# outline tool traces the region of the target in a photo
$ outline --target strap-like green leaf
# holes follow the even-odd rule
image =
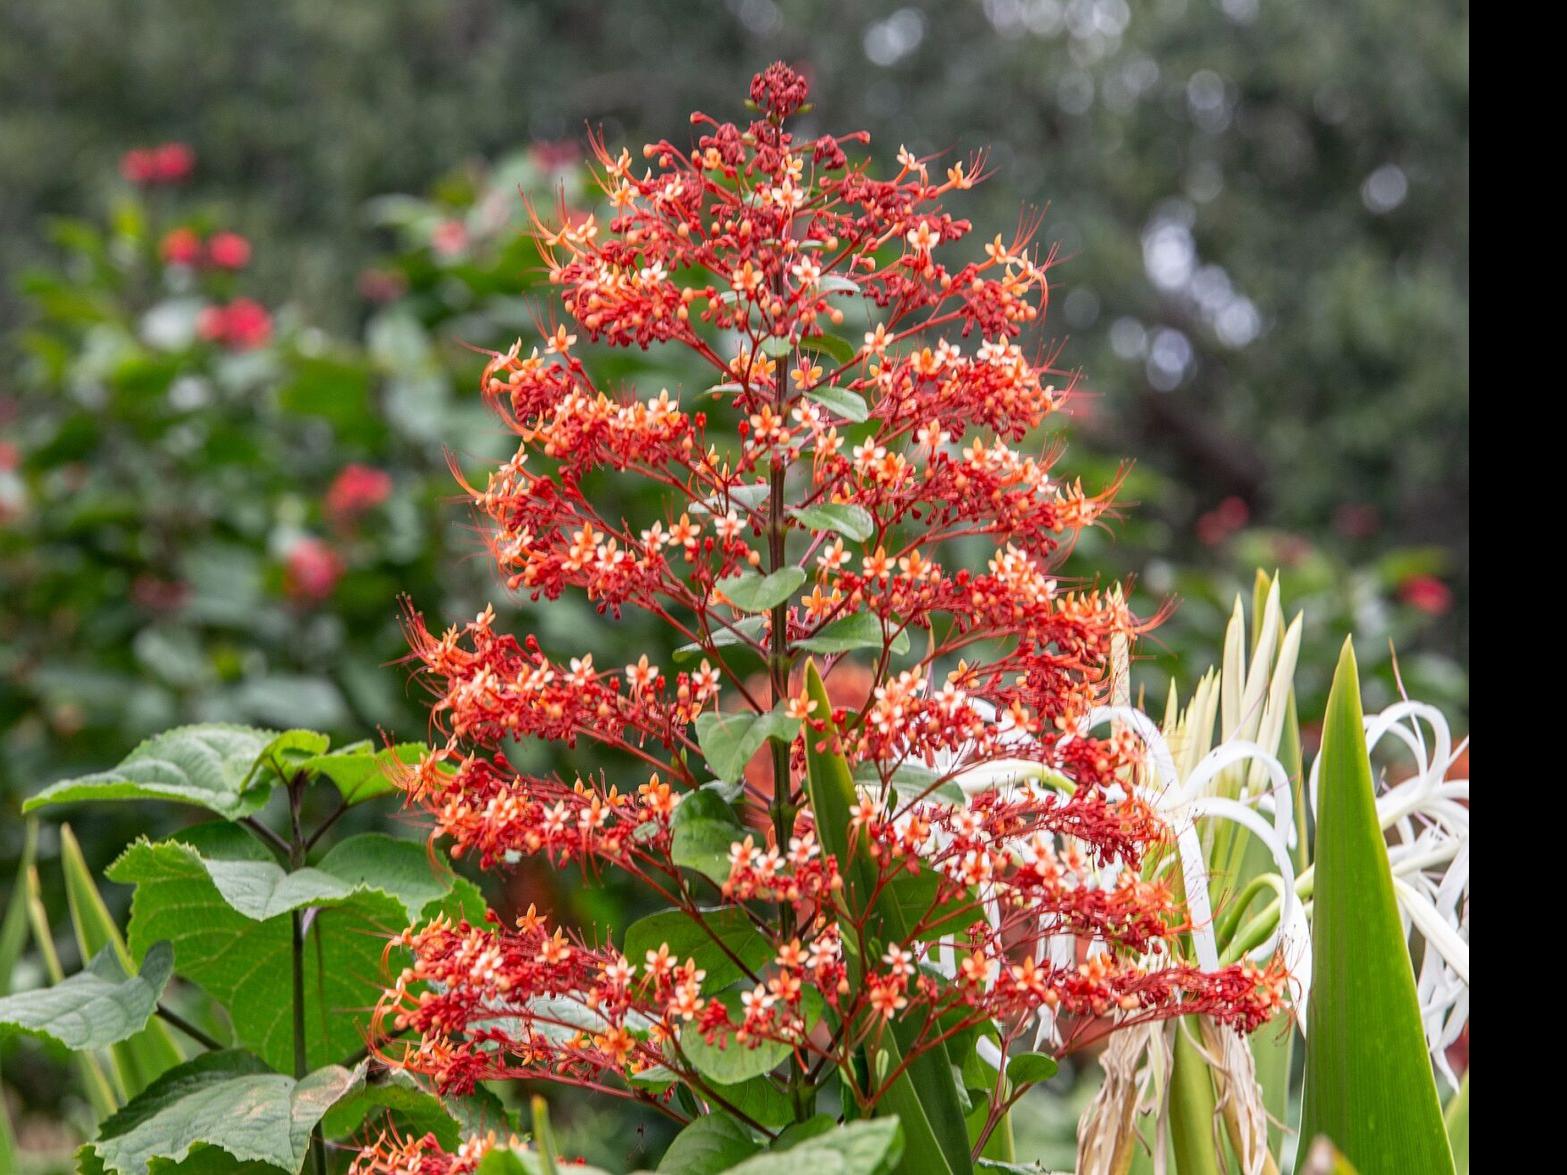
[[[280,736],[274,731],[224,724],[208,724],[174,728],[139,744],[116,768],[55,783],[25,801],[24,811],[69,802],[153,799],[185,803],[205,808],[231,820],[255,813],[264,805],[276,778],[269,773],[253,771],[259,757]]]
[[[84,1157],[95,1158],[107,1175],[147,1175],[155,1159],[180,1161],[202,1146],[218,1147],[240,1162],[264,1162],[294,1173],[301,1171],[309,1146],[311,1132],[330,1107],[362,1081],[362,1071],[329,1066],[298,1080],[272,1071],[248,1053],[229,1051],[208,1053],[169,1072],[102,1125],[98,1137],[84,1149]]]
[[[1333,683],[1324,724],[1318,792],[1313,933],[1313,981],[1309,1003],[1303,1116],[1298,1164],[1303,1169],[1311,1140],[1324,1134],[1359,1171],[1453,1172],[1454,1166],[1423,1032],[1413,970],[1394,895],[1386,845],[1376,811],[1353,647],[1346,641]]]
[[[142,1030],[155,1012],[159,998],[173,971],[173,949],[167,941],[150,946],[138,975],[128,975],[112,948],[106,947],[82,971],[53,986],[25,992],[0,999],[0,1032],[12,1030],[49,1038],[74,1051],[103,1048],[125,1040]]]
[[[837,859],[845,884],[844,899],[855,916],[863,915],[874,943],[900,942],[907,936],[902,913],[896,902],[884,901],[870,909],[870,897],[875,890],[876,871],[865,842],[850,844],[850,813],[858,798],[846,758],[832,746],[838,735],[831,720],[832,704],[814,662],[808,661],[805,673],[807,697],[816,703],[815,715],[826,718],[826,731],[806,730],[807,790],[822,847]],[[946,1046],[938,1044],[916,1056],[900,1077],[890,1083],[877,1110],[898,1117],[907,1143],[902,1169],[915,1173],[933,1172],[959,1175],[972,1170],[966,1121]],[[894,1019],[881,1037],[876,1050],[887,1057],[889,1073],[898,1067],[925,1027],[917,1017]]]
[[[134,963],[118,927],[99,891],[91,870],[69,825],[60,826],[60,856],[69,910],[81,957],[91,959],[106,950],[112,951],[124,972],[133,969]],[[141,1032],[113,1045],[111,1051],[116,1071],[127,1094],[133,1096],[148,1086],[157,1076],[186,1059],[164,1023],[153,1019]]]

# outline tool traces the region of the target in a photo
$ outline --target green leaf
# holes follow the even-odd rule
[[[135,966],[118,928],[103,899],[70,826],[62,825],[60,829],[62,870],[70,914],[81,958],[90,959],[105,951],[112,951],[123,972],[129,971]],[[126,1092],[132,1096],[147,1087],[156,1077],[184,1060],[184,1055],[175,1042],[168,1027],[160,1021],[151,1021],[141,1032],[113,1045],[112,1052],[116,1071]]]
[[[753,649],[753,642],[760,643],[763,638],[765,619],[760,616],[750,616],[735,620],[729,627],[717,627],[712,630],[705,646],[701,643],[692,643],[680,646],[673,652],[674,659],[679,662],[689,661],[708,654],[709,649],[742,646]]]
[[[229,1009],[238,1039],[277,1069],[292,1069],[291,910],[312,906],[305,954],[308,1063],[315,1066],[339,1060],[361,1048],[371,1011],[383,988],[386,972],[382,957],[387,938],[440,909],[480,901],[472,885],[443,871],[432,874],[424,846],[379,837],[346,841],[316,867],[289,877],[274,862],[215,855],[179,841],[133,843],[107,871],[112,880],[135,885],[129,933],[132,954],[141,955],[154,940],[173,942],[178,971]],[[372,877],[363,876],[372,866],[371,846],[384,853]]]
[[[438,1097],[405,1071],[390,1070],[380,1080],[368,1081],[335,1104],[320,1124],[325,1138],[358,1137],[367,1132],[373,1135],[390,1123],[402,1133],[417,1137],[431,1132],[446,1150],[456,1150],[465,1136],[493,1132],[503,1137],[514,1129],[497,1096],[480,1085],[470,1094]]]
[[[748,1080],[771,1072],[789,1056],[790,1050],[787,1045],[772,1040],[753,1044],[742,1044],[732,1039],[723,1047],[708,1044],[693,1024],[680,1033],[680,1046],[687,1059],[703,1076],[721,1085],[737,1085]]]
[[[181,1161],[202,1145],[218,1147],[240,1162],[264,1162],[296,1174],[303,1167],[312,1130],[329,1108],[362,1080],[362,1073],[335,1066],[320,1069],[299,1080],[271,1071],[251,1055],[233,1050],[206,1054],[165,1074],[101,1126],[98,1137],[85,1148],[110,1175],[147,1175],[155,1159]]]
[[[1307,1046],[1299,1165],[1304,1166],[1310,1141],[1324,1134],[1359,1171],[1453,1172],[1454,1165],[1423,1032],[1412,966],[1394,894],[1385,840],[1377,818],[1353,646],[1347,640],[1332,685],[1323,729],[1316,832],[1313,937],[1313,981],[1307,1013]]]
[[[804,1172],[814,1175],[882,1175],[893,1170],[903,1156],[904,1142],[898,1120],[890,1116],[847,1123],[834,1129],[807,1137],[782,1150],[757,1155],[730,1169],[730,1175],[799,1175]]]
[[[844,899],[852,916],[863,921],[875,942],[903,942],[907,936],[901,909],[895,901],[881,901],[871,908],[870,899],[875,890],[876,870],[863,840],[850,844],[850,812],[858,797],[846,758],[832,748],[837,735],[829,719],[825,733],[812,732],[806,737],[807,791],[823,850],[835,857],[845,881]],[[972,1171],[967,1126],[948,1050],[940,1043],[913,1058],[900,1077],[887,1087],[877,1112],[897,1116],[908,1144],[906,1166],[913,1172],[966,1173]],[[917,1017],[894,1019],[888,1032],[882,1033],[870,1059],[874,1065],[885,1057],[889,1073],[902,1064],[902,1051],[920,1036],[925,1026]],[[805,673],[807,696],[817,702],[817,713],[830,714],[831,704],[814,662],[808,660]]]
[[[1457,1175],[1469,1175],[1469,1074],[1466,1069],[1460,1083],[1460,1087],[1448,1104],[1443,1114],[1454,1159]]]
[[[797,642],[797,647],[805,651],[829,655],[865,648],[880,649],[889,644],[882,619],[869,612],[857,612],[834,621],[821,629],[813,636]],[[900,630],[891,638],[890,647],[893,654],[900,655],[908,651],[909,639],[906,631]]]
[[[701,923],[680,909],[670,909],[647,916],[632,924],[625,933],[623,950],[628,960],[640,967],[649,951],[656,952],[660,945],[667,943],[672,956],[680,960],[693,959],[707,974],[705,982],[710,989],[722,989],[745,974],[735,957],[753,972],[758,971],[774,957],[771,944],[739,906],[721,906],[700,911]]]
[[[13,1030],[49,1038],[74,1051],[97,1049],[128,1039],[143,1029],[155,1011],[162,992],[172,974],[174,954],[169,942],[158,942],[149,949],[138,974],[129,976],[110,946],[98,953],[84,970],[58,984],[0,999],[0,1030]]]
[[[344,748],[338,751],[305,759],[298,766],[302,769],[326,777],[337,787],[345,802],[352,806],[394,791],[398,790],[394,777],[397,768],[417,763],[427,749],[423,743],[403,743],[379,750],[354,748]]]
[[[704,756],[716,776],[726,782],[736,782],[742,778],[746,765],[767,740],[774,739],[786,743],[792,741],[799,731],[800,721],[788,715],[782,705],[766,713],[708,711],[699,715],[696,721],[698,742]]]
[[[816,389],[805,394],[809,398],[843,419],[856,423],[864,422],[869,417],[869,408],[863,397],[856,393],[840,387],[829,386]]]
[[[753,613],[765,612],[786,601],[807,580],[806,572],[800,567],[790,566],[764,576],[752,571],[746,571],[719,580],[716,586],[734,607],[741,611]]]
[[[30,819],[25,822],[23,849],[14,875],[3,921],[0,921],[0,998],[10,993],[16,964],[26,947],[28,935],[28,905],[25,878],[33,867],[36,854],[37,820]]]
[[[694,870],[718,882],[727,879],[730,873],[729,850],[733,843],[743,839],[744,832],[735,820],[732,810],[722,796],[708,788],[687,794],[676,808],[671,821],[672,834],[671,859],[677,865]]]
[[[803,351],[811,351],[823,353],[842,365],[852,364],[858,356],[858,352],[852,343],[835,335],[823,334],[801,338],[797,346]],[[850,287],[831,288],[835,275],[828,275],[823,284],[823,292],[847,292],[851,287],[854,293],[858,293],[858,287],[850,283]]]
[[[760,1146],[749,1130],[728,1116],[718,1113],[695,1119],[678,1134],[665,1153],[656,1170],[662,1172],[678,1172],[684,1175],[716,1175],[729,1169],[760,1150]]]
[[[1026,1052],[1011,1056],[1007,1063],[1007,1079],[1014,1086],[1032,1085],[1050,1079],[1058,1072],[1059,1066],[1055,1059],[1045,1054],[1036,1052]]]
[[[836,532],[856,542],[862,542],[870,538],[875,532],[875,519],[865,508],[852,504],[827,504],[794,509],[790,514],[812,530]]]
[[[154,799],[197,805],[232,820],[256,813],[264,805],[275,781],[269,773],[251,771],[260,756],[277,736],[276,732],[244,726],[210,724],[175,728],[144,741],[113,769],[54,783],[24,802],[24,811],[70,802]]]

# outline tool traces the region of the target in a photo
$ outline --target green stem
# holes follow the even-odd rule
[[[226,1047],[220,1042],[178,1014],[160,1003],[155,1010],[159,1017],[210,1051],[220,1051]]]

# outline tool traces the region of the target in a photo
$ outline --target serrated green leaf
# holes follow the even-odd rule
[[[428,875],[429,865],[423,846],[380,838],[388,852],[380,877],[360,879],[360,860],[335,861],[331,853],[302,880],[291,881],[274,862],[212,857],[181,841],[136,842],[107,871],[112,880],[135,885],[129,933],[130,950],[139,957],[155,939],[173,942],[178,971],[228,1008],[238,1039],[277,1069],[292,1068],[291,910],[313,905],[305,951],[308,1064],[317,1066],[339,1060],[361,1048],[371,1012],[386,979],[382,956],[386,940],[409,924],[443,909],[481,901],[471,884],[441,872],[436,886],[412,880],[415,858]]]
[[[881,649],[885,645],[889,644],[882,621],[878,616],[867,612],[857,612],[834,621],[824,627],[813,636],[797,642],[797,647],[804,651],[830,655],[865,648]],[[908,652],[910,642],[906,631],[900,630],[891,637],[890,649],[896,656]]]
[[[869,511],[859,505],[831,503],[791,510],[792,516],[814,531],[831,531],[857,542],[862,542],[870,538],[875,532],[875,520]]]
[[[328,1139],[357,1138],[393,1126],[403,1135],[419,1136],[430,1132],[446,1150],[455,1150],[465,1136],[493,1133],[503,1137],[514,1128],[497,1096],[480,1085],[470,1094],[439,1097],[406,1072],[393,1069],[378,1080],[368,1081],[335,1104],[321,1122],[323,1136]]]
[[[756,572],[746,571],[719,580],[716,586],[734,607],[745,612],[756,613],[765,612],[786,601],[808,578],[803,568],[790,566],[764,576]]]
[[[806,393],[807,397],[843,419],[855,423],[861,423],[868,419],[869,409],[865,399],[857,393],[840,387],[828,386]]]
[[[776,739],[786,743],[792,741],[799,731],[799,719],[790,717],[781,705],[767,713],[707,711],[699,715],[696,722],[698,743],[709,766],[717,777],[726,782],[736,782],[742,778],[746,765],[767,740]]]
[[[173,950],[168,942],[157,942],[149,949],[138,974],[128,975],[112,947],[105,947],[82,971],[57,984],[0,999],[0,1030],[11,1030],[51,1039],[74,1051],[97,1049],[125,1040],[142,1030],[155,1012],[159,998],[173,972]]]
[[[697,1118],[682,1129],[667,1149],[657,1168],[661,1172],[677,1172],[683,1175],[716,1175],[729,1169],[760,1150],[760,1145],[748,1129],[726,1115],[719,1113]]]
[[[633,923],[625,932],[623,952],[634,965],[641,966],[647,954],[667,943],[671,956],[680,960],[693,959],[707,974],[705,982],[711,990],[725,987],[745,973],[741,965],[756,973],[773,958],[773,949],[767,937],[760,932],[743,909],[737,906],[720,906],[700,911],[701,923],[681,910],[671,909],[652,914]]]
[[[253,1056],[237,1051],[207,1053],[166,1073],[101,1126],[98,1137],[86,1147],[109,1175],[147,1175],[155,1159],[182,1160],[200,1146],[217,1147],[238,1161],[269,1163],[288,1172],[300,1172],[307,1154],[312,1130],[329,1108],[362,1080],[362,1073],[331,1065],[298,1080],[269,1070]]]
[[[801,1171],[815,1175],[884,1175],[894,1169],[903,1155],[904,1143],[899,1120],[890,1116],[846,1123],[834,1129],[807,1137],[783,1150],[759,1154],[732,1168],[729,1175],[798,1175]]]
[[[116,768],[55,783],[25,801],[24,812],[62,803],[152,799],[197,805],[232,820],[256,813],[264,805],[276,780],[268,773],[251,771],[260,756],[277,736],[275,731],[221,724],[178,727],[142,742]]]
[[[1394,894],[1386,845],[1377,816],[1353,646],[1346,641],[1332,685],[1323,729],[1316,832],[1313,931],[1313,981],[1307,1014],[1307,1049],[1299,1165],[1304,1166],[1311,1139],[1325,1135],[1358,1170],[1452,1172],[1454,1165],[1423,1032],[1412,965]]]

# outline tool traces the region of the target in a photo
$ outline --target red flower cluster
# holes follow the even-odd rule
[[[701,1075],[703,1049],[782,1047],[797,1081],[840,1079],[863,1113],[874,1110],[890,1081],[855,1063],[895,1018],[916,1028],[904,1064],[964,1032],[992,1032],[1003,1049],[1046,1028],[1065,1049],[1129,1022],[1199,1012],[1247,1030],[1264,1021],[1281,998],[1282,972],[1246,964],[1206,974],[1177,959],[1186,917],[1162,879],[1142,867],[1167,830],[1129,786],[1143,766],[1135,739],[1084,735],[1084,718],[1106,700],[1114,660],[1146,626],[1113,593],[1061,582],[1051,569],[1081,530],[1103,519],[1115,487],[1094,494],[1052,475],[1054,455],[1025,441],[1069,396],[1072,381],[1020,336],[1044,314],[1052,258],[1031,248],[1032,224],[963,262],[945,259],[971,228],[940,205],[983,175],[982,158],[933,168],[904,150],[896,176],[879,180],[842,150],[865,135],[798,139],[785,126],[809,96],[801,75],[775,64],[752,82],[758,117],[744,128],[694,114],[694,145],[650,144],[644,169],[594,143],[610,215],[535,226],[570,323],[525,353],[520,341],[487,364],[483,386],[521,446],[471,497],[490,524],[490,547],[513,587],[545,600],[579,589],[603,611],[647,610],[680,634],[696,667],[668,673],[644,657],[611,669],[495,631],[493,611],[438,637],[413,616],[412,647],[444,740],[405,781],[455,847],[489,866],[533,855],[628,871],[723,945],[722,968],[664,948],[635,959],[550,931],[531,912],[515,930],[437,923],[405,936],[415,958],[381,1008],[416,1040],[392,1059],[455,1090],[490,1077],[537,1076],[642,1099],[680,1118],[655,1069],[743,1118]],[[683,345],[713,369],[706,391],[615,393],[598,386],[576,350],[580,334],[616,346]],[[855,897],[897,906],[901,932],[845,899],[851,863],[834,857],[806,795],[807,747],[842,755],[858,789],[849,832],[872,872]],[[650,772],[633,795],[600,781],[539,778],[513,769],[501,744],[530,738],[595,745]],[[662,515],[629,520],[592,502],[583,486],[612,471],[651,481],[668,491]],[[826,712],[790,690],[790,672],[806,660],[869,682],[863,706]],[[765,833],[735,821],[707,782],[724,775],[770,818]],[[763,745],[771,745],[771,780],[742,770]],[[759,949],[739,950],[713,928],[718,920]],[[755,664],[766,666],[768,692],[754,689]]]
[[[351,526],[361,515],[387,501],[393,490],[392,476],[384,470],[357,463],[351,463],[343,468],[331,484],[324,498],[323,509],[329,520],[339,527]]]
[[[239,270],[249,264],[251,247],[247,239],[238,233],[224,231],[216,233],[204,241],[195,230],[186,225],[171,230],[165,235],[160,245],[160,255],[167,264],[194,267],[204,262],[218,269]]]
[[[252,350],[265,345],[272,336],[272,318],[264,306],[249,298],[239,297],[224,305],[212,305],[203,308],[198,316],[197,329],[200,336],[207,341],[214,342],[234,351]]]
[[[154,147],[133,149],[121,156],[120,167],[121,175],[131,183],[146,187],[177,184],[185,181],[194,173],[195,153],[189,145],[178,141]]]
[[[331,595],[344,571],[342,559],[326,542],[312,536],[305,536],[296,540],[289,549],[284,563],[284,590],[289,597],[299,602],[313,604],[323,601]]]

